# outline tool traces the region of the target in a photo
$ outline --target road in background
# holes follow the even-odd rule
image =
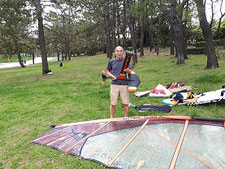
[[[17,67],[21,67],[19,63],[20,62],[11,62],[7,63],[0,63],[0,69],[9,68]],[[38,63],[42,63],[42,61],[41,57],[35,57],[34,63],[36,64]],[[57,57],[50,57],[46,59],[49,61],[56,61],[57,59]],[[29,60],[23,65],[28,66],[26,65],[31,65],[33,64],[33,60]]]

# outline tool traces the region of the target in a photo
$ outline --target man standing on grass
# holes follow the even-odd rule
[[[110,91],[110,97],[111,101],[110,108],[110,117],[113,118],[114,111],[117,104],[118,99],[119,95],[122,101],[124,112],[126,118],[128,115],[128,107],[129,101],[128,82],[126,76],[124,80],[120,79],[119,78],[123,65],[125,59],[123,58],[124,54],[124,52],[123,47],[119,46],[118,45],[115,49],[115,58],[110,59],[107,66],[107,73],[112,79],[112,81]],[[129,74],[131,73],[131,70],[129,68],[124,70]]]

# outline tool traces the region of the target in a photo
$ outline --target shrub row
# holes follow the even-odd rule
[[[221,46],[225,45],[225,39],[220,39],[216,40],[213,40],[215,46]],[[199,47],[205,47],[206,46],[206,42],[204,41],[198,41],[200,42],[196,42],[195,46],[198,48]]]
[[[186,50],[187,52],[187,54],[205,54],[205,48],[203,47],[200,47],[196,48],[191,48]]]

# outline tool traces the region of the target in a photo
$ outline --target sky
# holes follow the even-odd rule
[[[225,0],[212,0],[214,1],[214,12],[215,16],[214,16],[217,21],[219,19],[221,15],[220,10],[220,5],[222,1],[223,1],[222,8],[222,13],[225,13]],[[211,21],[211,16],[212,12],[211,7],[211,0],[207,0],[206,5],[206,13],[208,22],[210,19]]]

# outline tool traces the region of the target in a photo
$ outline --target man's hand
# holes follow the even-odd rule
[[[131,74],[131,70],[128,68],[123,71],[128,72],[126,73]]]
[[[113,79],[113,80],[117,80],[117,79],[114,75],[113,76],[109,70],[106,70],[107,75]]]
[[[113,81],[114,80],[116,80],[118,79],[114,76],[112,76]]]

